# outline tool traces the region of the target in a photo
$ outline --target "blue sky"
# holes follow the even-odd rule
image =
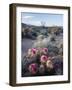
[[[41,22],[45,22],[45,26],[63,26],[63,15],[61,14],[52,14],[48,13],[50,14],[46,13],[32,13],[22,12],[21,15],[21,22],[24,23],[32,25],[40,26],[41,24]]]

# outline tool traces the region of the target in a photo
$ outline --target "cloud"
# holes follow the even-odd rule
[[[23,16],[24,19],[33,18],[33,16]]]

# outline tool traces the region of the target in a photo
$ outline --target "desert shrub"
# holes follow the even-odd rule
[[[52,59],[54,66],[55,74],[58,75],[62,75],[63,73],[63,57],[61,56],[57,56],[55,57],[54,57],[53,61]]]
[[[33,36],[37,37],[37,33],[33,31],[31,32]]]
[[[33,28],[27,28],[29,27],[25,28],[24,28],[22,32],[22,38],[27,38],[32,39],[36,39],[37,35],[38,34],[31,29]]]
[[[47,40],[44,39],[46,39],[44,35],[38,35],[37,40],[34,42],[33,47],[38,48],[39,47],[43,48],[41,47],[46,47],[47,45]]]
[[[48,49],[49,53],[50,56],[54,56],[58,55],[59,50],[56,46],[48,45]]]
[[[46,22],[42,21],[41,21],[41,25],[44,29]]]
[[[55,41],[55,38],[53,37],[52,36],[51,41]]]

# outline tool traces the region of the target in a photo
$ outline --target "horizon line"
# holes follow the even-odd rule
[[[59,25],[61,26],[57,25],[48,25],[50,26],[46,25],[45,26],[45,27],[49,27],[53,26],[56,27],[54,26],[62,27],[64,26]],[[39,25],[29,24],[21,22],[23,23],[21,24],[25,24],[35,26],[41,26],[43,25]]]

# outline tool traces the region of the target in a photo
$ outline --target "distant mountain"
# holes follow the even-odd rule
[[[37,26],[28,24],[22,23],[21,24],[23,28],[28,27],[34,27],[41,28],[42,27],[43,28],[43,26]],[[44,28],[55,28],[56,27],[63,28],[63,26],[45,26]]]
[[[63,27],[61,26],[47,26],[49,27],[45,26],[46,27],[42,26],[36,26],[23,23],[21,24],[22,26],[22,30],[23,28],[26,29],[27,28],[33,31],[40,32],[38,31],[43,32],[49,32],[47,31],[52,32],[57,32],[55,31],[60,32],[58,31],[62,32],[63,32]]]
[[[23,23],[21,23],[21,24],[23,28],[30,27],[38,27],[36,26]]]
[[[22,37],[24,37],[34,39],[38,36],[41,35],[45,35],[43,36],[48,37],[49,34],[54,34],[58,36],[59,35],[63,35],[63,27],[61,26],[48,26],[50,27],[40,26],[29,25],[27,24],[23,23],[21,24],[22,26]]]

